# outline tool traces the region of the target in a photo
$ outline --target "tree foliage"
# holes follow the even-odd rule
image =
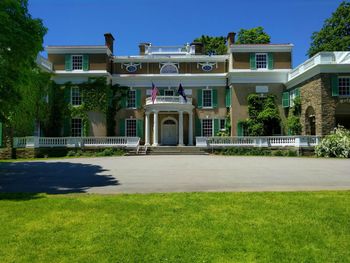
[[[237,40],[236,43],[239,44],[266,44],[270,43],[270,36],[265,32],[263,27],[259,26],[259,27],[248,29],[242,29],[238,32],[237,36]]]
[[[300,122],[301,108],[301,104],[300,95],[293,100],[294,104],[293,107],[291,107],[288,114],[287,123],[287,131],[289,135],[300,135],[302,131],[302,126]]]
[[[318,157],[329,157],[346,158],[350,158],[350,131],[341,126],[339,126],[329,135],[325,136],[322,140],[320,144],[315,147],[315,152]]]
[[[21,89],[26,81],[23,77],[25,78],[32,73],[25,74],[34,68],[34,62],[38,53],[42,48],[43,37],[46,33],[46,29],[40,19],[33,19],[28,12],[27,4],[27,0],[2,0],[0,3],[0,121],[8,122],[8,116],[12,109],[21,99]]]
[[[216,37],[204,35],[203,35],[200,37],[195,39],[194,42],[199,42],[203,44],[204,50],[204,54],[211,55],[222,55],[227,53],[226,38],[222,36]]]
[[[350,3],[343,1],[329,19],[326,19],[322,28],[319,32],[314,32],[311,37],[312,41],[309,49],[307,53],[311,57],[319,52],[324,51],[346,51],[350,50]]]

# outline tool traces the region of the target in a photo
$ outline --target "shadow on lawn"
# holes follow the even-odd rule
[[[103,173],[109,170],[104,170],[101,166],[97,165],[65,162],[15,162],[13,163],[4,163],[0,164],[0,193],[43,193],[56,194],[79,193],[85,193],[89,187],[98,187],[118,185],[120,184],[113,176]],[[7,199],[11,199],[9,195],[1,195],[0,198],[7,196]],[[40,195],[33,195],[32,198],[40,198]],[[23,195],[22,198],[31,198],[27,195]],[[20,198],[21,198],[21,195],[16,195]]]

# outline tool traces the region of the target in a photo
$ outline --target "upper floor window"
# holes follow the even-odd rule
[[[212,90],[210,89],[204,89],[203,92],[203,107],[212,107]]]
[[[72,87],[71,90],[71,104],[74,106],[78,106],[82,104],[82,100],[80,92],[80,88],[78,87]]]
[[[136,121],[136,119],[126,119],[126,131],[125,133],[127,137],[136,137],[137,131],[136,124],[137,126]]]
[[[205,137],[212,137],[213,135],[213,123],[212,119],[203,119],[202,122],[202,136]]]
[[[267,69],[268,67],[268,61],[267,54],[265,53],[257,53],[255,54],[256,58],[256,69]]]
[[[338,78],[339,92],[339,96],[350,96],[350,77],[340,77]]]
[[[176,65],[172,63],[167,63],[163,65],[160,70],[160,74],[179,74],[178,69]]]
[[[164,90],[164,95],[167,96],[174,96],[174,90],[169,89],[165,89],[167,90]]]
[[[72,70],[83,70],[83,56],[81,55],[72,55]]]
[[[74,137],[81,137],[82,135],[82,119],[77,118],[73,118],[72,120],[71,118],[71,136]]]
[[[128,92],[127,107],[130,108],[136,108],[136,90],[129,90]]]

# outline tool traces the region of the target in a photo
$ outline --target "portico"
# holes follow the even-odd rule
[[[178,96],[157,96],[157,99],[153,102],[147,98],[145,107],[145,145],[151,146],[166,145],[176,145],[180,146],[189,145],[189,146],[193,145],[193,110],[192,99],[187,97],[187,101],[184,101],[182,97]],[[185,144],[185,136],[187,140]]]

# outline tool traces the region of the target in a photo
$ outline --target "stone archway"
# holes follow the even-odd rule
[[[335,110],[335,122],[336,126],[340,125],[345,127],[346,129],[350,129],[350,103],[338,103]]]
[[[306,109],[305,114],[305,125],[304,130],[305,128],[305,134],[308,135],[316,135],[316,119],[314,107],[310,106]]]

